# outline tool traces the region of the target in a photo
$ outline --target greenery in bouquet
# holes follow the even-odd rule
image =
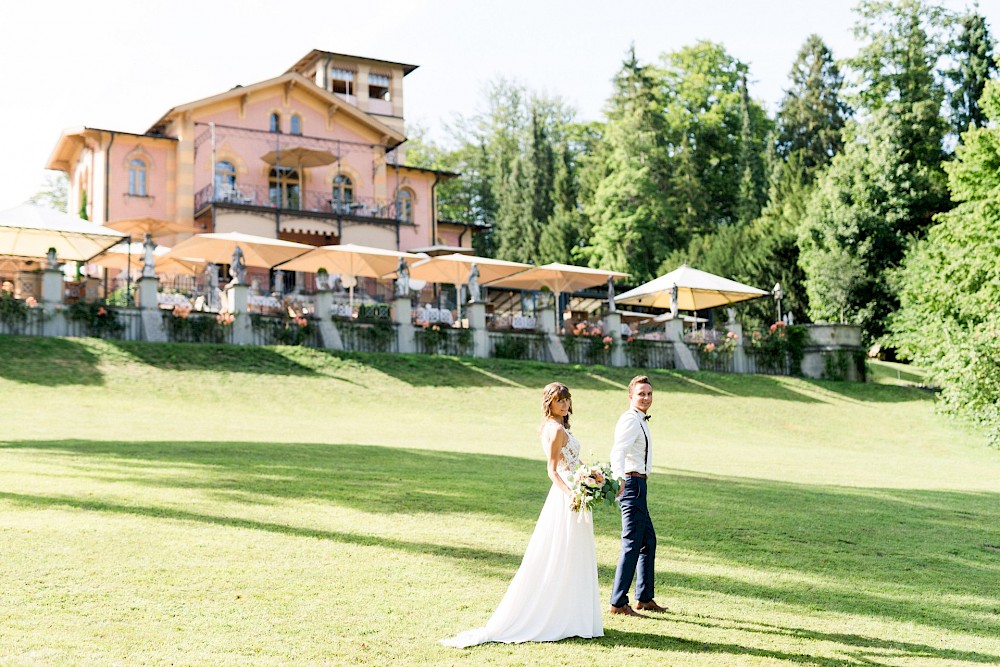
[[[620,489],[620,484],[612,475],[609,464],[600,464],[592,465],[582,464],[574,472],[570,481],[570,485],[574,495],[571,505],[572,511],[592,511],[595,506],[604,503],[612,505],[617,497]]]

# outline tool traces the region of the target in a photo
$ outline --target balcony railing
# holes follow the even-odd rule
[[[355,196],[350,199],[335,198],[330,191],[290,190],[279,191],[271,187],[247,185],[214,187],[210,185],[198,191],[195,196],[195,210],[200,211],[210,203],[317,213],[335,216],[389,220],[396,220],[399,209],[396,202],[370,197]]]

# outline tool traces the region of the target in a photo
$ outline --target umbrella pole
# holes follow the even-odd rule
[[[126,286],[125,305],[128,306],[132,304],[131,295],[131,235],[129,234],[126,239],[128,256],[127,254],[126,275],[127,281]]]

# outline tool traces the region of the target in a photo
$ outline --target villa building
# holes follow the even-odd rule
[[[69,175],[69,211],[85,211],[90,220],[102,224],[125,219],[151,217],[192,226],[198,232],[238,232],[317,245],[353,243],[396,250],[417,250],[433,246],[471,247],[476,225],[437,218],[436,185],[456,174],[405,165],[404,79],[417,66],[313,50],[280,76],[171,108],[143,134],[84,127],[63,132],[46,166]],[[172,244],[181,238],[165,236],[160,243]]]

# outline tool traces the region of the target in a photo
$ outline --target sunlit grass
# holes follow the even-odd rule
[[[470,665],[655,664],[961,665],[1000,662],[1000,453],[986,448],[980,435],[934,412],[931,393],[902,387],[654,371],[656,472],[649,489],[659,537],[657,598],[672,609],[665,617],[641,621],[605,617],[606,636],[599,640],[448,650],[435,640],[486,621],[516,569],[548,486],[536,431],[540,387],[554,379],[566,381],[574,393],[574,430],[594,457],[606,460],[615,417],[625,406],[624,386],[635,371],[465,359],[346,355],[294,348],[156,345],[0,338],[0,582],[0,664],[63,665],[98,664],[466,664]],[[606,600],[617,555],[619,525],[613,510],[595,515],[601,592]]]

